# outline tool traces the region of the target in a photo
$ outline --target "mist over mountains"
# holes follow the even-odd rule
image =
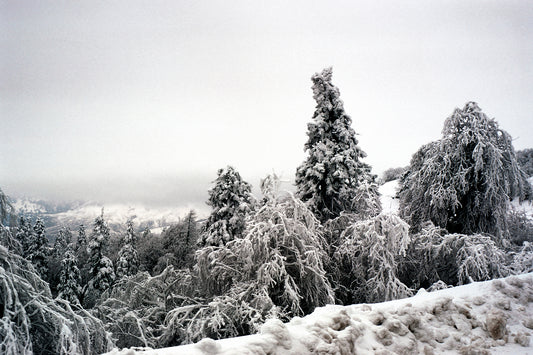
[[[95,202],[79,201],[57,202],[28,198],[15,198],[12,202],[17,214],[34,219],[38,217],[42,218],[45,224],[48,237],[53,240],[61,227],[65,226],[73,231],[77,230],[81,223],[90,231],[95,220],[104,210],[104,217],[110,229],[112,234],[118,234],[124,231],[126,222],[130,219],[134,222],[134,226],[137,231],[142,231],[149,229],[154,233],[159,233],[165,228],[177,223],[191,209],[186,207],[150,207],[140,204],[104,204]]]

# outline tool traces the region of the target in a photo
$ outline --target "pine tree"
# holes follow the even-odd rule
[[[80,281],[81,283],[80,272],[77,266],[77,258],[74,252],[68,247],[61,262],[61,268],[58,287],[58,297],[66,300],[73,304],[79,304],[79,296],[81,292]]]
[[[507,219],[509,199],[515,197],[523,199],[531,195],[531,188],[518,164],[510,135],[498,127],[497,121],[488,118],[474,102],[469,102],[461,109],[457,109],[445,120],[442,139],[423,146],[414,154],[409,168],[402,180],[402,187],[399,193],[401,216],[409,223],[414,231],[419,231],[422,225],[428,220],[452,233],[472,234],[487,233],[499,236],[507,235]]]
[[[20,216],[19,222],[15,238],[19,242],[21,247],[20,254],[23,257],[29,260],[30,246],[32,242],[33,236],[33,231],[30,223],[24,216]]]
[[[209,191],[209,199],[207,204],[211,206],[213,210],[207,220],[205,226],[205,232],[203,233],[201,242],[203,246],[210,246],[223,245],[237,237],[241,236],[245,226],[245,218],[248,212],[252,211],[253,202],[253,198],[251,194],[251,185],[243,180],[238,172],[233,167],[229,166],[225,169],[219,169],[214,188]]]
[[[165,230],[162,235],[162,240],[164,249],[172,253],[171,259],[174,260],[173,265],[179,268],[190,267],[194,265],[194,253],[197,248],[198,240],[198,224],[196,220],[196,212],[192,209],[180,222]],[[164,258],[157,263],[162,263],[166,261],[167,257]]]
[[[81,223],[78,229],[78,235],[76,243],[76,247],[78,250],[81,249],[86,249],[87,247],[87,240],[85,226],[82,224]]]
[[[36,271],[44,278],[47,274],[48,270],[47,262],[48,256],[48,241],[45,235],[45,227],[43,221],[39,217],[33,227],[33,234],[31,239],[31,243],[29,247],[29,258],[35,267]]]
[[[59,231],[59,232],[54,243],[54,255],[62,257],[66,251],[68,246],[71,244],[72,240],[72,234],[68,227],[63,226]]]
[[[328,68],[312,76],[314,98],[317,104],[312,123],[308,124],[308,140],[305,145],[305,149],[309,154],[307,159],[297,170],[296,177],[297,195],[302,201],[306,202],[318,218],[323,222],[339,216],[343,211],[358,214],[365,216],[378,214],[380,210],[379,202],[371,203],[372,207],[377,205],[377,210],[368,210],[367,202],[361,206],[358,194],[371,192],[368,198],[378,201],[378,193],[375,178],[371,173],[371,166],[361,161],[366,155],[358,145],[355,131],[351,128],[352,120],[344,111],[343,102],[339,99],[340,94],[339,89],[332,84],[332,68]],[[371,188],[358,189],[365,180]]]
[[[90,270],[90,287],[91,287],[102,292],[108,289],[112,284],[114,282],[115,276],[113,265],[110,259],[104,256],[104,250],[109,239],[109,229],[103,217],[103,209],[102,214],[95,219],[93,231],[88,247]]]
[[[123,240],[123,245],[119,253],[118,259],[116,263],[116,274],[118,278],[133,276],[137,273],[139,264],[138,256],[135,245],[136,245],[136,236],[133,227],[133,222],[130,220],[128,220],[127,225],[127,231],[125,236]]]

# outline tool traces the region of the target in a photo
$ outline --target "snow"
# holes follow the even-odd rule
[[[286,324],[274,319],[266,321],[259,334],[215,341],[206,338],[196,344],[153,350],[145,349],[112,350],[109,355],[158,355],[243,354],[296,354],[317,353],[340,354],[380,354],[403,353],[448,354],[464,353],[487,354],[525,354],[533,352],[530,341],[533,325],[533,273],[482,282],[431,292],[422,289],[413,297],[376,304],[360,304],[348,306],[330,305],[318,308],[311,314],[302,318],[296,317]]]
[[[395,180],[387,182],[379,187],[380,198],[382,207],[382,213],[392,213],[397,214],[399,210],[399,200],[396,196],[399,186],[399,180]]]
[[[518,198],[514,198],[511,202],[511,208],[516,211],[525,213],[529,220],[533,221],[533,201],[524,201],[520,203],[519,199]],[[533,186],[533,177],[529,177],[531,178],[528,178],[528,182]]]
[[[46,212],[46,211],[45,207],[37,203],[38,202],[31,199],[24,198],[26,199],[15,199],[12,203],[13,206],[18,213],[29,214],[35,214],[42,213]]]

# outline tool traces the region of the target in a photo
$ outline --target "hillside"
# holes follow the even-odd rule
[[[53,238],[61,226],[66,226],[75,231],[81,223],[90,229],[94,223],[94,219],[104,210],[104,217],[112,232],[121,233],[124,231],[127,220],[132,219],[137,230],[140,231],[147,229],[151,229],[154,233],[159,233],[165,228],[178,222],[180,218],[187,214],[189,209],[185,207],[181,208],[150,208],[143,205],[109,204],[105,205],[91,202],[68,202],[56,204],[45,201],[28,198],[23,198],[12,201],[17,214],[21,214],[34,219],[39,217],[44,220],[47,231],[47,235]]]

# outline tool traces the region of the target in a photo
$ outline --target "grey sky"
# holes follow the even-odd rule
[[[455,108],[473,100],[515,138],[515,149],[533,147],[533,1],[126,1],[0,1],[0,186],[7,194],[59,199],[83,199],[180,205],[205,201],[209,184],[220,167],[233,164],[252,185],[273,170],[290,180],[305,157],[306,126],[314,112],[310,76],[326,66],[334,66],[334,78],[363,149],[376,174],[390,167],[407,165],[412,154],[423,144],[439,137],[444,120]]]

